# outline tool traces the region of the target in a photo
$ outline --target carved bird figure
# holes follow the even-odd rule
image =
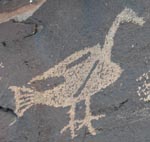
[[[23,116],[24,112],[34,105],[39,104],[43,104],[48,106],[59,107],[70,107],[69,113],[70,120],[68,124],[61,130],[61,134],[68,129],[70,129],[72,138],[76,137],[76,131],[80,129],[84,126],[88,128],[88,130],[92,135],[96,135],[96,131],[92,124],[93,119],[94,121],[106,116],[104,114],[93,116],[91,112],[90,105],[90,101],[91,97],[99,91],[107,87],[116,81],[121,75],[123,71],[119,65],[111,61],[111,52],[114,45],[114,38],[117,31],[119,27],[122,23],[129,22],[142,26],[145,22],[142,17],[138,17],[136,13],[132,9],[126,8],[121,12],[117,15],[109,30],[107,35],[106,35],[103,47],[98,44],[93,47],[88,47],[74,53],[53,67],[49,69],[45,72],[33,78],[24,86],[18,87],[20,86],[10,86],[9,88],[14,92],[16,103],[16,112],[20,118]],[[41,91],[37,90],[33,85],[38,82],[43,82],[54,77],[55,79],[62,78],[62,82],[57,85],[47,89],[48,90]],[[76,111],[76,107],[77,103],[85,100],[85,117],[83,120],[79,120],[75,119]]]

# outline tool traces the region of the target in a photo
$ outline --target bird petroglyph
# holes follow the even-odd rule
[[[117,80],[121,75],[123,71],[120,66],[115,63],[111,62],[111,52],[114,45],[114,38],[117,31],[121,24],[126,22],[130,22],[137,25],[142,26],[145,22],[142,17],[138,17],[136,13],[132,9],[126,8],[119,14],[118,14],[109,30],[107,35],[106,35],[103,47],[101,48],[100,44],[98,44],[93,47],[89,48],[84,48],[83,50],[76,52],[45,72],[33,78],[25,85],[20,87],[16,86],[10,86],[9,89],[14,92],[16,103],[16,112],[19,117],[23,116],[24,112],[34,105],[39,104],[56,107],[71,107],[68,113],[70,118],[69,123],[59,132],[63,133],[67,130],[70,130],[71,136],[73,138],[78,135],[75,133],[82,128],[86,126],[88,130],[92,135],[96,135],[96,130],[92,125],[92,121],[105,117],[105,114],[102,114],[95,116],[92,115],[90,107],[91,103],[90,100],[93,95],[102,89],[106,88]],[[34,83],[41,81],[44,81],[51,78],[58,78],[63,77],[63,81],[58,85],[43,91],[39,91],[34,87]],[[75,119],[76,107],[77,103],[82,101],[86,102],[85,103],[85,116],[83,120]],[[80,61],[81,58],[84,58],[84,60]]]

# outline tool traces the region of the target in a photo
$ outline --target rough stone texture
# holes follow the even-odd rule
[[[0,112],[0,141],[2,142],[6,142],[8,137],[9,129],[11,124],[15,121],[15,117],[10,113],[9,112],[8,110],[3,110],[0,108],[1,109]]]
[[[15,23],[11,21],[0,25],[0,63],[2,62],[4,67],[0,69],[0,127],[0,142],[101,142],[150,142],[150,137],[149,133],[150,129],[150,104],[147,102],[141,101],[137,91],[140,84],[136,80],[145,73],[147,73],[150,69],[150,11],[150,1],[146,0],[73,0],[48,0],[35,14],[26,21],[22,23]],[[16,118],[14,113],[15,109],[15,101],[13,91],[12,93],[8,86],[24,86],[34,77],[46,71],[50,68],[57,64],[70,55],[87,47],[91,47],[91,48],[99,43],[103,46],[105,37],[115,17],[126,7],[130,8],[135,11],[138,15],[143,17],[146,22],[143,27],[129,23],[122,24],[116,34],[114,46],[112,52],[111,60],[119,65],[123,69],[123,73],[118,80],[109,86],[102,90],[99,90],[91,99],[91,111],[93,115],[106,114],[106,117],[98,120],[92,121],[93,126],[96,128],[97,135],[93,136],[89,133],[86,127],[76,132],[78,136],[72,140],[69,130],[60,135],[60,130],[69,122],[69,116],[67,113],[70,109],[69,107],[61,108],[63,107],[57,108],[44,105],[35,105],[25,112],[22,118]],[[77,105],[77,118],[83,118],[84,116],[85,104],[82,102]],[[45,87],[43,82],[35,85],[39,90]],[[0,3],[0,12],[4,10],[1,4],[3,0]],[[17,121],[12,125],[8,125],[15,120]]]
[[[21,0],[23,1],[17,0],[0,0],[0,12],[4,12],[13,10],[26,4],[29,3],[29,0]]]

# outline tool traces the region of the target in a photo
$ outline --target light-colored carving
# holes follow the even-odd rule
[[[0,66],[0,68],[3,69],[4,67],[3,63],[1,61]],[[1,82],[2,78],[0,75],[0,80]]]
[[[145,73],[136,80],[138,82],[141,84],[138,88],[137,92],[139,97],[140,97],[140,100],[142,100],[146,102],[149,102],[150,100],[150,70],[149,72]]]
[[[115,19],[106,36],[103,48],[98,44],[91,48],[86,48],[80,51],[76,52],[59,63],[42,74],[35,77],[31,79],[27,85],[22,87],[14,86],[8,87],[13,91],[15,95],[16,105],[16,112],[19,117],[23,116],[24,112],[32,106],[38,104],[42,104],[50,106],[59,107],[66,107],[70,106],[70,110],[68,113],[70,117],[70,120],[67,126],[66,126],[61,130],[61,134],[68,129],[70,129],[72,138],[76,137],[76,131],[80,129],[84,126],[88,128],[88,130],[92,135],[96,134],[95,128],[91,125],[93,120],[97,120],[105,116],[104,114],[93,116],[90,107],[90,100],[92,95],[101,90],[105,88],[116,81],[120,76],[123,70],[115,63],[111,62],[111,52],[114,45],[114,38],[117,31],[121,23],[130,22],[137,24],[141,26],[145,23],[142,17],[138,17],[135,12],[130,9],[125,8]],[[32,84],[39,81],[44,81],[49,78],[58,77],[63,76],[65,80],[64,83],[60,84],[53,88],[45,91],[38,91]],[[85,117],[83,120],[79,120],[75,119],[76,109],[76,104],[81,101],[85,101]],[[88,55],[87,58],[75,64],[76,60],[77,61],[85,55]]]
[[[26,5],[21,7],[9,12],[6,12],[0,13],[0,24],[5,22],[9,22],[8,21],[13,19],[19,22],[24,21],[30,17],[44,4],[47,0],[38,0],[34,3],[30,3]]]

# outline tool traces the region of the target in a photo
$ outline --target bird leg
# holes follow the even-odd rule
[[[101,118],[105,117],[105,115],[102,115],[92,116],[91,109],[90,110],[91,101],[90,103],[91,96],[87,95],[85,99],[86,110],[85,111],[85,118],[81,121],[79,122],[81,123],[78,128],[78,130],[85,126],[88,128],[89,133],[93,134],[91,135],[96,135],[96,133],[95,129],[92,125],[91,121],[93,120],[97,120]]]
[[[69,124],[62,129],[61,132],[62,133],[68,129],[70,129],[71,133],[71,137],[73,138],[76,137],[75,131],[77,126],[76,125],[78,121],[75,121],[75,113],[76,103],[74,102],[71,106],[71,107],[68,113],[69,113],[70,119]]]

